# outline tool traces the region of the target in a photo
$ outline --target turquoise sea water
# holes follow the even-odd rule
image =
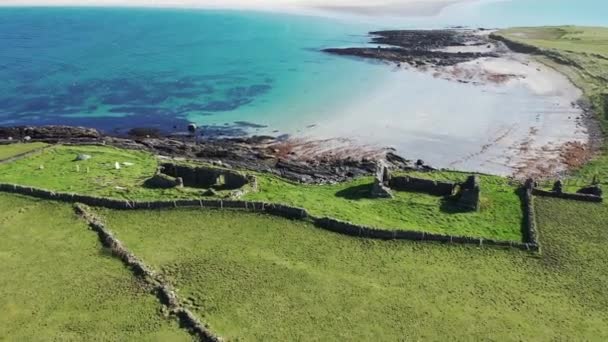
[[[258,125],[290,132],[314,123],[328,114],[328,108],[337,106],[353,97],[361,97],[383,79],[379,74],[384,66],[358,60],[329,56],[318,51],[324,47],[359,45],[366,42],[366,31],[384,27],[441,27],[450,25],[495,26],[557,24],[605,24],[608,2],[585,0],[515,0],[482,4],[466,4],[449,7],[439,16],[428,18],[403,18],[397,23],[378,18],[376,24],[369,21],[328,19],[306,16],[225,11],[139,9],[13,8],[0,9],[0,117],[0,125],[33,124],[74,124],[92,126],[108,131],[123,132],[132,127],[157,127],[168,131],[181,130],[189,121],[208,126],[208,133],[237,134],[255,131]]]
[[[608,25],[608,2],[596,0],[513,0],[472,2],[450,6],[437,16],[420,18],[310,16],[251,12],[173,9],[53,8],[0,8],[0,125],[22,125],[65,124],[95,127],[109,133],[124,133],[135,127],[153,127],[165,132],[183,132],[191,121],[198,124],[206,137],[252,134],[288,135],[324,140],[321,149],[330,148],[337,138],[347,138],[347,146],[392,147],[409,159],[421,158],[435,166],[502,174],[509,174],[526,163],[519,146],[532,146],[532,151],[559,151],[559,145],[569,141],[585,141],[585,132],[575,120],[579,113],[572,105],[572,91],[537,93],[526,85],[488,86],[465,85],[436,78],[427,73],[399,69],[386,64],[325,54],[319,51],[325,47],[360,46],[368,41],[367,31],[388,28],[433,28],[459,25],[493,27],[558,24]],[[556,157],[549,153],[538,158],[549,159]]]
[[[109,131],[122,131],[135,126],[157,127],[164,130],[183,129],[186,123],[192,121],[202,124],[223,124],[221,130],[226,133],[238,133],[241,129],[254,127],[253,123],[271,121],[264,112],[264,108],[286,106],[339,94],[347,86],[350,77],[364,70],[357,61],[339,59],[319,52],[320,47],[360,44],[366,41],[365,30],[357,25],[310,17],[255,13],[206,11],[139,9],[68,9],[56,8],[18,9],[0,9],[0,92],[0,124],[78,124],[97,127]]]

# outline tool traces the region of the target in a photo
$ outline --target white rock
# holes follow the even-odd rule
[[[84,154],[78,154],[76,158],[77,161],[84,161],[88,160],[92,158],[90,155]]]

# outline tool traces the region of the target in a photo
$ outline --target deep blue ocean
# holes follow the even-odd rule
[[[385,65],[324,54],[319,49],[365,44],[367,31],[390,27],[440,27],[458,25],[494,27],[517,25],[564,24],[607,25],[608,1],[571,0],[515,0],[477,5],[454,5],[437,17],[379,21],[342,19],[267,13],[199,10],[80,8],[0,8],[0,125],[43,124],[63,124],[92,126],[106,131],[123,133],[133,127],[155,127],[165,131],[183,130],[190,121],[206,127],[208,134],[240,135],[264,128],[279,133],[312,124],[321,116],[327,115],[327,108],[366,94],[366,90],[380,82],[377,73]]]

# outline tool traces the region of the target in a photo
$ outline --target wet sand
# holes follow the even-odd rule
[[[522,178],[533,176],[538,178],[555,176],[573,166],[573,159],[587,158],[589,134],[585,124],[585,112],[578,103],[583,94],[565,76],[521,54],[503,53],[499,58],[483,58],[450,66],[434,66],[415,67],[386,62],[382,87],[371,88],[364,98],[357,99],[336,110],[339,114],[322,121],[302,134],[310,139],[335,137],[348,138],[355,144],[383,146],[391,147],[408,159],[422,159],[433,167],[497,174]],[[503,48],[495,46],[487,49],[494,51]]]

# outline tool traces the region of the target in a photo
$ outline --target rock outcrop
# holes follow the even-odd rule
[[[475,45],[486,46],[491,42],[486,36],[478,34],[470,30],[453,30],[398,30],[369,32],[373,37],[370,43],[377,44],[382,44],[375,47],[329,48],[322,51],[333,54],[369,58],[398,63],[405,63],[413,67],[438,66],[451,66],[461,63],[472,61],[479,58],[492,57],[498,57],[498,53],[490,52],[452,52],[442,51],[443,48]]]
[[[64,126],[19,126],[17,127],[0,127],[0,139],[7,139],[11,138],[16,139],[23,139],[28,136],[32,139],[42,140],[47,139],[99,139],[102,135],[95,129],[82,127]]]

